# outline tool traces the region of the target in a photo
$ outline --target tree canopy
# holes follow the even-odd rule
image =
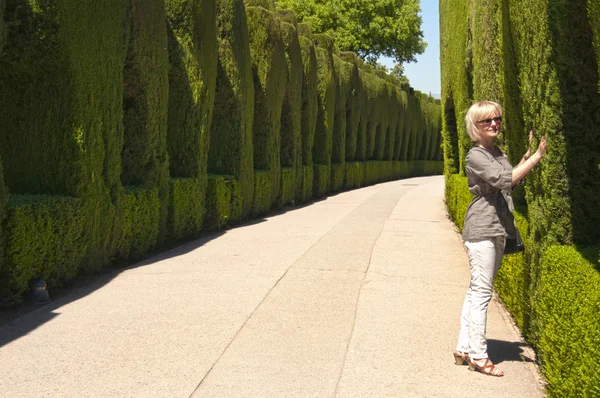
[[[283,9],[293,9],[299,21],[310,24],[316,33],[326,33],[332,36],[341,51],[352,51],[368,61],[372,62],[382,56],[393,58],[397,63],[412,62],[417,54],[422,54],[427,44],[423,40],[423,33],[421,29],[420,0],[277,0],[277,7]]]

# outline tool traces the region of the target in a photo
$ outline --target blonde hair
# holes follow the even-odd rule
[[[466,113],[465,118],[467,133],[473,142],[477,142],[481,139],[476,121],[488,118],[495,114],[498,116],[502,116],[502,107],[500,104],[490,101],[480,101],[472,105]]]

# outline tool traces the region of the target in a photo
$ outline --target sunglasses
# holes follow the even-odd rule
[[[500,116],[492,118],[486,119],[485,119],[477,121],[477,123],[483,124],[486,125],[491,124],[492,121],[496,122],[496,124],[502,122],[502,117]]]

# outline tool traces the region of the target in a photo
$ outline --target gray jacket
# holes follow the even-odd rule
[[[499,236],[510,238],[515,238],[514,206],[511,195],[512,191],[512,166],[509,162],[507,156],[496,146],[491,153],[483,148],[475,146],[468,153],[466,159],[466,172],[468,179],[469,190],[474,197],[468,207],[465,217],[462,236],[465,241],[489,238]]]

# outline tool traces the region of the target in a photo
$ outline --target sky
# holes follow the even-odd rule
[[[421,0],[421,11],[423,36],[427,46],[424,53],[416,56],[417,62],[405,64],[405,74],[408,78],[412,87],[417,90],[440,99],[441,89],[440,56],[439,37],[439,0]],[[378,62],[387,66],[389,71],[394,66],[394,62],[392,58],[383,57],[378,60]]]

